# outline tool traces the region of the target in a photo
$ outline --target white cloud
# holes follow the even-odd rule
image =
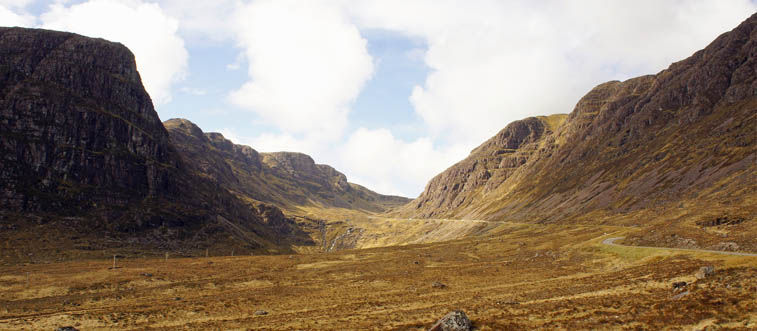
[[[329,137],[319,136],[318,134],[314,134],[303,136],[297,136],[287,133],[262,133],[255,136],[250,136],[231,128],[224,128],[216,131],[221,133],[228,139],[237,144],[247,145],[254,148],[260,152],[276,152],[283,151],[304,153],[309,155],[317,161],[328,163],[336,159],[336,157],[341,149],[340,144]]]
[[[170,15],[179,19],[179,28],[185,36],[195,42],[211,42],[226,41],[232,39],[234,30],[234,22],[231,18],[242,2],[235,0],[191,1],[183,0],[160,0],[159,2],[162,8]]]
[[[576,101],[594,85],[610,79],[623,79],[659,71],[674,61],[683,59],[754,12],[757,6],[747,0],[725,1],[718,0],[662,2],[654,0],[626,2],[595,0],[580,1],[512,2],[481,0],[477,1],[385,0],[350,2],[350,11],[361,27],[395,30],[408,35],[425,39],[429,45],[424,60],[432,70],[423,86],[416,86],[410,98],[415,110],[432,130],[435,141],[482,142],[510,122],[529,116],[571,111]]]
[[[316,133],[322,137],[328,136],[332,140],[339,138],[347,124],[347,118],[352,103],[374,71],[372,60],[366,49],[366,42],[360,35],[357,27],[348,21],[341,8],[329,2],[301,1],[282,1],[260,0],[242,6],[237,10],[236,21],[238,44],[243,49],[249,65],[248,72],[251,80],[229,96],[232,103],[256,113],[266,121],[288,134],[307,134]]]
[[[174,84],[184,79],[187,71],[188,55],[183,39],[177,35],[178,21],[166,15],[159,5],[138,0],[91,0],[86,2],[69,6],[59,3],[51,5],[49,11],[41,15],[42,28],[69,31],[93,37],[98,37],[123,43],[134,53],[139,71],[146,89],[157,106],[171,101],[171,89]]]
[[[656,72],[704,47],[719,34],[729,30],[757,10],[757,2],[745,0],[613,1],[598,0],[566,1],[433,0],[332,0],[310,1],[282,0],[221,0],[209,2],[188,2],[184,0],[56,0],[41,18],[44,28],[62,29],[122,42],[134,52],[146,87],[157,104],[168,102],[172,86],[186,75],[187,55],[182,37],[195,46],[220,47],[235,41],[242,55],[227,66],[228,71],[246,67],[250,80],[230,94],[227,100],[260,116],[257,120],[274,129],[258,133],[223,131],[228,138],[263,151],[289,150],[308,153],[319,162],[331,164],[354,181],[381,192],[415,195],[430,178],[462,158],[473,148],[509,123],[528,116],[570,112],[578,99],[597,83]],[[371,130],[363,128],[345,134],[353,102],[372,75],[379,60],[372,59],[358,29],[387,29],[424,41],[427,48],[410,50],[406,55],[409,61],[422,61],[432,70],[424,82],[414,88],[410,100],[424,126],[415,128],[423,138],[408,142],[396,137],[397,127]],[[4,25],[34,26],[36,18],[25,13],[32,0],[0,0],[0,21]],[[229,109],[226,115],[238,121],[246,120]],[[185,93],[200,92],[184,88]]]
[[[5,26],[12,27],[16,26],[23,27],[30,27],[34,25],[36,18],[21,11],[28,1],[6,1],[0,1],[0,26]]]
[[[291,151],[301,152],[310,155],[318,163],[326,163],[346,174],[349,181],[360,184],[379,193],[412,196],[418,196],[430,177],[442,171],[463,158],[470,152],[466,145],[456,144],[448,146],[435,146],[431,137],[422,137],[410,142],[397,138],[387,129],[372,129],[360,128],[351,133],[346,140],[327,144],[319,137],[308,137],[300,138],[287,134],[263,134],[253,137],[247,137],[233,129],[225,128],[217,130],[234,143],[251,146],[260,152]]]
[[[248,141],[254,146],[267,150],[294,150],[306,152],[346,173],[349,179],[381,192],[415,195],[432,176],[464,157],[469,151],[509,123],[530,116],[570,112],[579,98],[595,85],[611,79],[624,79],[643,74],[654,73],[702,48],[719,34],[729,30],[757,9],[756,5],[746,0],[722,1],[717,0],[664,2],[655,1],[613,2],[598,0],[575,2],[554,1],[536,2],[403,0],[359,1],[305,3],[256,1],[238,12],[245,22],[239,24],[240,46],[245,49],[252,81],[231,96],[235,102],[257,112],[264,120],[277,126],[282,133],[261,135]],[[425,51],[413,50],[407,54],[411,60],[420,58],[432,69],[424,84],[415,87],[410,98],[416,112],[424,122],[430,136],[410,142],[397,139],[389,129],[359,129],[341,141],[338,133],[345,125],[350,103],[370,74],[370,70],[344,77],[330,76],[327,68],[337,59],[339,68],[369,68],[370,58],[353,25],[363,28],[386,29],[425,40],[428,47]],[[347,19],[336,5],[349,14]]]
[[[416,197],[421,191],[430,177],[440,172],[466,156],[469,151],[466,147],[459,144],[441,147],[434,146],[433,140],[428,137],[419,138],[411,142],[407,142],[397,138],[387,129],[378,129],[374,130],[361,128],[351,134],[345,144],[339,146],[338,168],[346,173],[350,181],[355,182],[381,193],[402,195]]]

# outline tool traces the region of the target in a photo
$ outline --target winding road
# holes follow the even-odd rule
[[[757,253],[733,252],[712,250],[694,249],[673,248],[661,247],[639,246],[632,246],[616,244],[614,242],[617,240],[623,239],[625,237],[613,237],[602,240],[602,244],[613,246],[635,248],[643,248],[660,249],[676,251],[687,251],[694,252],[711,253],[718,254],[727,255],[748,256],[757,257]]]

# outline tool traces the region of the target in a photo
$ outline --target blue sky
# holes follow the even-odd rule
[[[429,71],[422,58],[422,54],[426,49],[425,41],[387,30],[367,29],[361,32],[361,36],[367,41],[367,48],[374,60],[375,71],[352,105],[352,110],[349,115],[349,130],[355,130],[361,127],[372,129],[392,127],[398,138],[410,140],[419,138],[425,132],[416,129],[422,127],[422,121],[415,113],[409,99],[413,87],[422,84]],[[201,44],[194,47],[187,47],[189,52],[188,75],[175,89],[175,96],[171,102],[157,107],[163,120],[175,117],[183,117],[202,124],[204,128],[223,128],[232,129],[236,132],[280,132],[276,127],[258,119],[253,116],[242,122],[229,121],[229,115],[235,111],[234,106],[229,104],[225,99],[229,92],[243,84],[248,79],[244,67],[247,64],[239,60],[239,51],[232,42],[225,42],[224,45],[207,45]],[[230,64],[239,64],[240,68],[229,68]]]
[[[606,1],[387,0],[220,0],[209,2],[190,2],[182,0],[0,0],[0,25],[35,27],[69,31],[120,42],[133,50],[144,83],[162,120],[181,116],[195,122],[206,132],[217,131],[237,143],[249,145],[260,151],[297,151],[309,154],[319,163],[331,164],[353,181],[382,193],[416,197],[431,177],[465,157],[469,151],[512,121],[531,116],[570,112],[576,101],[592,87],[604,81],[654,73],[706,46],[718,34],[728,31],[757,10],[756,0]]]

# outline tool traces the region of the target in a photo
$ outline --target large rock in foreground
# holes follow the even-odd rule
[[[428,331],[467,331],[471,330],[472,325],[466,314],[461,310],[454,310],[446,315],[432,326]]]

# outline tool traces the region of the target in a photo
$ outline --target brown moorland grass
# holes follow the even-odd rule
[[[83,330],[117,329],[148,330],[203,329],[326,330],[423,330],[451,309],[463,309],[480,330],[527,329],[700,329],[708,326],[735,329],[757,329],[757,257],[749,257],[603,245],[602,239],[627,234],[621,227],[520,224],[492,234],[445,242],[296,255],[157,259],[122,259],[117,269],[110,269],[112,259],[4,266],[0,268],[0,330],[49,329],[71,325]],[[699,280],[693,276],[704,265],[715,265],[715,275]],[[676,299],[671,283],[686,281],[688,294]],[[443,289],[431,287],[434,281],[447,285]],[[267,315],[255,315],[258,310],[268,311]]]

